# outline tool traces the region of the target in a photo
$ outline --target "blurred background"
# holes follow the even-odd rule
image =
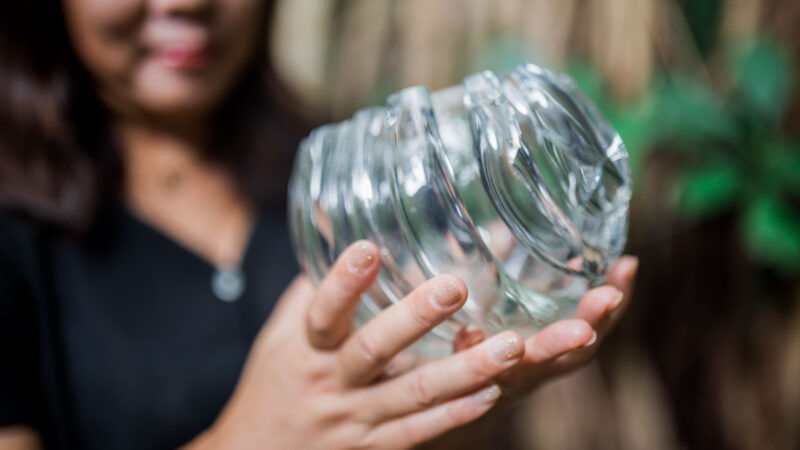
[[[436,89],[460,82],[462,76],[484,69],[501,71],[526,60],[571,74],[621,134],[630,154],[634,184],[628,252],[640,256],[641,264],[633,301],[627,315],[604,344],[597,360],[579,372],[545,386],[490,427],[503,438],[493,440],[492,448],[592,449],[800,449],[800,104],[797,77],[800,59],[800,2],[787,0],[280,0],[271,50],[279,72],[318,122],[344,119],[364,105],[381,104],[388,93],[417,83]]]

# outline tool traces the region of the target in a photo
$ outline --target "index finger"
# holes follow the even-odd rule
[[[451,275],[441,275],[422,284],[401,301],[392,305],[365,324],[342,345],[339,355],[346,381],[351,385],[365,384],[375,378],[392,358],[462,307],[467,297],[467,288],[461,280]]]
[[[376,279],[380,268],[378,252],[376,246],[366,241],[358,241],[348,247],[336,261],[317,289],[314,299],[307,312],[306,327],[310,343],[315,347],[321,349],[330,349],[338,346],[352,330],[352,316],[363,294]]]

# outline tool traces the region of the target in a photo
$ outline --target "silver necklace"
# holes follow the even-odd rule
[[[227,265],[218,266],[212,275],[211,280],[211,288],[214,295],[220,300],[227,302],[236,302],[243,294],[246,287],[246,277],[239,264],[225,264]]]
[[[241,267],[242,260],[252,238],[253,228],[249,230],[245,247],[234,261],[233,257],[229,257],[227,262],[217,265],[211,277],[211,285],[212,293],[220,300],[226,302],[234,302],[240,299],[246,290],[246,277]],[[230,243],[230,237],[237,214],[232,214],[228,225],[219,236],[218,243],[218,253],[223,253],[225,249]],[[217,260],[226,260],[221,257]]]

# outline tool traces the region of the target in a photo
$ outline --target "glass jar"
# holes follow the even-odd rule
[[[379,246],[382,266],[376,283],[363,297],[355,318],[362,323],[405,296],[425,280],[446,272],[460,277],[468,286],[469,296],[465,307],[422,339],[416,350],[429,354],[449,353],[455,333],[467,324],[473,324],[490,333],[512,328],[527,336],[553,321],[570,316],[585,291],[604,282],[604,272],[624,248],[631,183],[627,154],[619,136],[569,78],[527,63],[500,77],[488,71],[468,76],[462,84],[431,93],[424,87],[411,87],[389,96],[385,107],[360,110],[352,119],[315,129],[300,145],[290,186],[289,199],[290,226],[300,264],[316,283],[323,278],[338,255],[352,242],[365,238]]]

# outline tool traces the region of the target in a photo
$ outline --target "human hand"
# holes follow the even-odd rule
[[[581,300],[573,318],[556,322],[539,331],[525,341],[525,353],[522,361],[500,375],[495,380],[507,396],[519,395],[530,391],[543,382],[566,372],[573,370],[589,361],[595,354],[600,343],[620,318],[628,304],[638,266],[638,258],[631,256],[623,256],[612,266],[607,275],[607,284],[588,291]],[[460,352],[484,341],[484,333],[479,328],[467,327],[458,334],[454,343],[454,351]]]
[[[362,294],[376,279],[380,267],[377,249],[367,242],[359,242],[346,249],[317,289],[305,277],[300,277],[287,289],[272,315],[257,337],[234,394],[213,426],[197,440],[198,448],[407,448],[478,418],[495,405],[501,390],[490,381],[522,360],[524,342],[517,333],[506,331],[449,357],[424,364],[404,367],[395,356],[462,307],[467,297],[466,286],[454,276],[439,276],[421,285],[405,298],[385,310],[354,332],[351,318]]]

